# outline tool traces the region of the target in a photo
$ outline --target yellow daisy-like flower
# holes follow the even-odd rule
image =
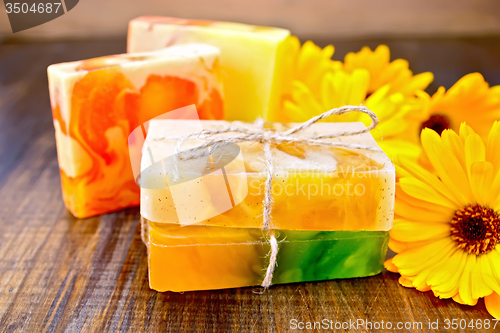
[[[483,77],[480,73],[473,73],[464,76],[458,81],[447,91],[442,86],[432,97],[421,95],[427,98],[420,122],[415,122],[416,128],[412,131],[418,134],[422,128],[431,128],[440,133],[445,129],[452,129],[457,131],[461,123],[465,122],[473,128],[482,138],[486,138],[491,128],[494,120],[500,120],[500,86],[490,87]]]
[[[390,232],[391,237],[389,247],[398,254],[384,264],[387,269],[401,274],[399,281],[403,286],[416,288],[421,291],[432,290],[437,297],[450,298],[462,304],[475,305],[479,298],[484,297],[487,310],[496,318],[500,318],[500,129],[500,123],[495,121],[485,143],[469,126],[462,124],[458,134],[451,130],[444,130],[441,135],[430,129],[423,129],[421,136],[422,147],[436,173],[431,173],[412,161],[402,158],[397,162],[398,180],[397,185],[394,227]]]
[[[307,42],[299,49],[299,41],[295,40],[296,53],[290,83],[285,90],[282,107],[271,120],[294,122],[302,122],[330,109],[347,105],[356,105],[363,104],[376,113],[381,123],[372,133],[384,151],[392,156],[402,154],[416,159],[421,153],[417,135],[412,136],[408,135],[408,117],[416,117],[412,114],[424,109],[426,100],[416,96],[421,89],[425,89],[433,78],[431,72],[413,76],[406,61],[399,59],[389,63],[389,52],[387,46],[380,46],[373,52],[367,48],[358,53],[351,53],[346,56],[346,65],[330,59],[335,50],[331,45],[322,49],[311,42]],[[327,121],[370,121],[357,114],[351,114],[329,119]]]
[[[384,86],[388,84],[390,85],[389,93],[399,92],[406,96],[414,96],[417,91],[425,90],[433,80],[433,74],[430,72],[426,72],[415,75],[409,68],[409,64],[407,60],[401,59],[397,59],[391,62],[390,59],[390,51],[388,46],[384,45],[380,45],[373,51],[368,47],[363,47],[358,53],[352,52],[348,53],[344,59],[344,70],[349,73],[361,68],[367,70],[370,75],[370,80],[368,88],[368,94],[372,93]]]
[[[328,72],[323,76],[316,94],[305,84],[298,80],[293,81],[290,98],[285,100],[283,104],[282,112],[279,116],[280,121],[297,122],[302,122],[325,111],[345,105],[356,105],[363,104],[376,113],[380,121],[379,125],[376,129],[372,130],[372,134],[384,151],[390,155],[402,154],[416,159],[420,154],[420,149],[417,137],[412,143],[399,138],[405,136],[408,123],[405,117],[421,108],[419,99],[406,97],[401,93],[390,93],[391,86],[386,84],[371,94],[367,94],[370,81],[370,73],[365,69],[357,69],[350,73],[340,70]],[[363,115],[355,114],[348,114],[330,119],[329,121],[368,121]]]
[[[284,96],[285,98],[289,97],[292,89],[292,82],[299,81],[308,86],[311,91],[315,93],[319,92],[321,81],[325,74],[341,67],[341,62],[331,60],[335,50],[333,45],[329,45],[322,49],[311,41],[307,41],[301,46],[298,38],[292,35],[289,40],[289,53],[291,58],[290,67],[287,74],[289,76],[285,79]]]

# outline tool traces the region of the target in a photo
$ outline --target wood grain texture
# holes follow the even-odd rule
[[[435,299],[432,294],[403,288],[397,283],[398,275],[386,272],[369,278],[274,286],[261,295],[260,288],[247,288],[205,292],[159,293],[148,289],[146,250],[140,239],[137,208],[83,220],[76,219],[65,209],[62,201],[45,67],[52,63],[126,51],[123,39],[84,42],[0,45],[0,332],[156,331],[173,332],[183,331],[202,332],[242,331],[240,332],[290,332],[290,320],[307,321],[333,320],[341,322],[360,319],[381,322],[423,322],[425,332],[429,320],[490,318],[482,301],[475,307],[462,306],[451,301]],[[441,84],[447,87],[464,74],[474,71],[481,71],[492,84],[500,84],[500,38],[451,40],[385,40],[395,56],[407,58],[415,71],[433,70],[437,75],[431,91]],[[357,50],[366,42],[337,42],[335,58],[340,59],[348,50]],[[379,41],[366,41],[371,46],[377,45]]]

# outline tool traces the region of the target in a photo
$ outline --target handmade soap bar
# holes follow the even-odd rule
[[[145,240],[148,249],[149,271],[149,282],[152,289],[160,291],[183,291],[217,289],[260,285],[268,263],[267,255],[270,248],[259,228],[234,228],[191,225],[183,227],[172,224],[143,221]],[[387,231],[316,231],[276,230],[279,246],[278,259],[272,282],[276,284],[369,276],[380,273],[385,259],[389,237]]]
[[[207,43],[219,47],[221,51],[221,65],[223,72],[223,80],[225,93],[226,119],[250,121],[260,116],[266,119],[268,112],[278,106],[281,90],[282,81],[287,73],[292,58],[290,54],[293,50],[293,45],[290,40],[290,32],[284,29],[256,26],[234,23],[182,19],[152,16],[145,16],[132,20],[129,25],[128,42],[128,52],[138,52],[156,50],[170,45],[197,42]]]
[[[150,129],[143,149],[150,153],[143,155],[141,167],[141,195],[142,235],[148,249],[150,287],[160,291],[180,291],[214,289],[260,285],[270,266],[270,232],[261,229],[263,222],[263,200],[271,196],[274,201],[271,208],[272,234],[277,238],[277,259],[272,278],[272,284],[367,276],[381,272],[388,244],[388,231],[392,225],[394,201],[395,171],[389,159],[378,147],[369,133],[337,137],[328,141],[338,145],[295,143],[272,143],[266,155],[263,142],[251,136],[245,141],[233,141],[236,136],[247,130],[251,133],[283,133],[299,124],[227,122],[223,121],[155,120],[150,123]],[[321,135],[360,131],[365,127],[362,123],[317,123],[300,132],[302,140]],[[263,194],[268,172],[273,174],[270,193]],[[234,132],[220,134],[226,128],[232,128]],[[191,133],[198,133],[190,137],[185,136]],[[209,138],[210,145],[204,146]]]
[[[391,229],[394,203],[395,169],[387,156],[381,150],[373,151],[320,145],[292,144],[278,144],[271,147],[273,173],[272,196],[274,200],[272,215],[274,228],[286,230],[359,231],[363,230],[386,231]],[[262,221],[262,203],[264,199],[264,185],[267,175],[262,143],[254,142],[240,142],[241,158],[225,166],[223,174],[217,171],[172,187],[172,173],[165,164],[154,164],[163,168],[161,172],[167,176],[156,179],[151,174],[143,172],[143,180],[157,181],[156,186],[144,186],[141,190],[141,215],[150,221],[177,224],[192,224],[244,228],[260,228]],[[156,162],[164,160],[175,154],[176,138],[204,129],[221,129],[232,125],[255,129],[257,124],[219,121],[161,120],[151,122],[145,145],[151,155],[143,154],[142,171],[152,166],[151,157]],[[305,136],[332,134],[363,129],[363,123],[317,123],[300,133]],[[356,144],[377,148],[377,144],[368,132],[359,135],[343,136],[330,141],[346,144]],[[266,130],[282,132],[299,124],[265,123]],[[202,137],[186,141],[182,146],[182,152],[205,143]],[[193,170],[181,163],[180,175],[186,174],[186,179],[193,178],[189,175]],[[229,185],[229,196],[225,183]]]
[[[63,196],[67,207],[75,216],[82,218],[108,212],[130,206],[139,205],[140,190],[133,176],[127,143],[129,135],[134,129],[141,127],[146,132],[143,124],[151,119],[176,109],[194,104],[197,108],[199,117],[209,119],[223,119],[223,98],[219,76],[218,60],[220,52],[216,47],[200,44],[174,46],[157,52],[117,55],[75,62],[53,65],[48,68],[50,95],[56,134],[58,157],[62,183]]]

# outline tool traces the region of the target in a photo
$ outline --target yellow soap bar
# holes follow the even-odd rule
[[[387,156],[380,150],[365,150],[322,145],[290,144],[272,144],[271,149],[273,168],[272,197],[274,201],[272,208],[272,221],[274,228],[287,230],[360,231],[386,231],[391,229],[394,203],[395,169]],[[176,155],[175,148],[179,138],[202,129],[211,130],[225,128],[229,126],[244,127],[256,130],[258,124],[221,121],[155,120],[150,123],[150,128],[144,147],[152,154],[144,154],[141,167],[144,184],[141,189],[141,215],[149,221],[178,225],[190,224],[240,228],[261,228],[265,181],[267,176],[263,145],[257,142],[238,142],[240,156],[223,167],[213,167],[213,161],[204,162],[180,163],[174,173],[172,156]],[[332,134],[364,129],[363,123],[316,123],[299,134],[306,136],[314,136],[322,134]],[[335,138],[332,142],[361,145],[378,148],[371,134],[367,133]],[[265,130],[282,132],[299,124],[265,123]],[[181,151],[188,151],[206,142],[201,136],[184,142]]]
[[[199,44],[173,46],[156,52],[117,55],[53,65],[48,68],[50,96],[52,106],[63,195],[66,206],[75,216],[83,218],[124,208],[139,205],[139,190],[132,171],[128,145],[128,135],[138,128],[142,132],[146,121],[176,109],[192,105],[196,106],[199,117],[209,119],[221,119],[224,114],[222,89],[218,64],[220,51],[214,46]]]
[[[129,25],[128,40],[128,52],[138,52],[156,50],[170,45],[197,42],[206,43],[218,47],[221,51],[221,64],[223,75],[226,108],[225,119],[251,121],[260,116],[265,119],[270,111],[275,110],[279,104],[283,79],[289,65],[293,48],[290,39],[290,32],[285,29],[248,25],[237,23],[181,19],[155,16],[144,16],[132,20]]]

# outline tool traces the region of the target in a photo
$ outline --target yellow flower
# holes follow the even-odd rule
[[[285,90],[282,107],[271,120],[289,122],[302,122],[330,109],[347,105],[356,105],[363,104],[376,113],[381,124],[371,132],[387,155],[394,156],[400,154],[416,159],[421,153],[417,135],[408,135],[408,120],[415,118],[415,113],[425,108],[426,99],[421,97],[419,89],[424,89],[432,80],[432,73],[413,76],[406,61],[399,59],[389,63],[389,52],[387,46],[380,46],[373,52],[365,47],[361,52],[348,54],[345,65],[340,62],[331,60],[334,48],[330,45],[322,49],[309,41],[299,48],[299,43],[296,38],[296,53],[290,83]],[[370,121],[357,113],[329,119],[327,121]]]
[[[423,119],[420,123],[415,122],[416,127],[415,132],[419,133],[422,128],[431,128],[440,133],[447,128],[457,131],[461,123],[465,122],[473,128],[482,138],[486,138],[490,130],[494,120],[500,120],[500,86],[489,87],[489,85],[480,73],[473,73],[464,76],[458,81],[447,91],[441,86],[432,97],[426,96],[428,100],[422,113]]]
[[[361,68],[368,70],[370,77],[370,82],[368,88],[369,95],[385,85],[390,84],[390,88],[389,93],[399,92],[406,96],[414,96],[416,92],[426,89],[429,84],[433,81],[433,75],[430,71],[414,75],[410,69],[408,61],[403,59],[396,59],[390,63],[390,51],[387,45],[380,45],[373,51],[368,47],[364,47],[357,53],[351,52],[346,55],[344,61],[344,70],[350,73]]]
[[[289,76],[285,80],[284,96],[288,98],[292,88],[292,82],[299,81],[308,86],[311,91],[315,93],[319,92],[322,77],[326,74],[326,73],[341,67],[341,63],[337,61],[333,61],[331,58],[335,50],[333,46],[329,45],[322,49],[311,41],[306,41],[301,48],[300,43],[297,37],[291,35],[289,50],[290,57],[293,58],[291,62],[291,67],[288,71]]]
[[[406,141],[406,131],[408,124],[405,117],[421,108],[420,99],[413,97],[406,97],[401,93],[390,93],[390,85],[384,85],[367,97],[370,80],[369,72],[365,69],[357,69],[350,73],[340,70],[328,72],[324,75],[317,90],[318,98],[309,87],[301,81],[297,80],[293,81],[290,98],[285,99],[279,120],[287,122],[302,122],[325,111],[345,105],[356,105],[363,104],[378,115],[380,122],[378,127],[372,130],[372,134],[384,151],[390,155],[402,154],[416,159],[420,154],[420,149],[416,135],[413,142]],[[368,121],[364,116],[357,114],[349,114],[329,119],[328,121],[344,122],[349,121]]]
[[[484,297],[487,310],[496,318],[500,318],[500,129],[500,123],[495,121],[485,143],[469,126],[461,124],[458,136],[453,130],[444,130],[441,135],[430,129],[423,129],[421,136],[422,147],[436,173],[432,174],[417,164],[404,158],[399,159],[397,163],[398,179],[397,185],[394,227],[390,232],[390,248],[398,254],[384,264],[387,269],[401,274],[399,281],[403,286],[416,288],[421,291],[432,290],[438,298],[451,298],[462,304],[475,305],[480,297]]]

